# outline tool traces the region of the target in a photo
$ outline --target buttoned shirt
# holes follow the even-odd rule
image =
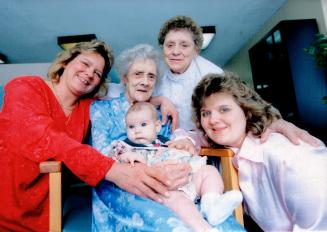
[[[271,134],[267,142],[261,144],[259,140],[251,137],[247,136],[244,142],[239,150],[235,150],[236,154],[233,159],[234,164],[238,170],[240,181],[240,187],[244,197],[246,211],[264,231],[322,230],[327,230],[327,148],[323,145],[317,148],[312,147],[304,143],[297,145],[292,144],[289,140],[282,135],[276,133]]]

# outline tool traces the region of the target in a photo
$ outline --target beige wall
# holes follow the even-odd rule
[[[245,81],[253,85],[251,68],[249,59],[248,50],[276,25],[279,21],[284,20],[299,19],[303,19],[316,18],[320,32],[325,34],[327,31],[327,0],[288,0],[279,10],[264,26],[246,45],[224,66],[224,69],[235,72]]]
[[[10,80],[18,76],[20,76],[25,75],[23,76],[33,75],[42,76],[40,77],[46,78],[47,74],[47,71],[51,63],[32,63],[30,64],[1,64],[0,67],[0,86],[5,84]]]

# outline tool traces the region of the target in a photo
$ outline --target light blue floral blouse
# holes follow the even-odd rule
[[[102,232],[103,231],[124,231],[132,232],[147,231],[151,232],[158,231],[175,231],[189,232],[191,231],[178,217],[172,210],[154,201],[131,194],[121,189],[114,184],[104,180],[97,187],[92,189],[92,231]],[[92,125],[91,132],[91,143],[97,150],[106,155],[108,152],[109,146],[113,140],[122,140],[126,138],[125,119],[125,115],[130,105],[126,98],[124,93],[121,93],[119,97],[107,100],[102,100],[96,101],[91,105],[90,116]],[[237,223],[233,217],[229,217],[226,221],[217,227],[221,231],[244,231],[244,229]],[[169,138],[171,134],[170,126],[166,125],[162,127],[160,134]]]

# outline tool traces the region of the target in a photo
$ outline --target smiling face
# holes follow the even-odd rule
[[[155,140],[161,128],[161,126],[160,121],[156,119],[153,113],[150,109],[146,108],[141,109],[143,110],[132,111],[127,114],[125,119],[127,131],[127,135],[129,139],[133,142],[137,144],[149,144]]]
[[[236,103],[231,95],[224,93],[214,93],[205,99],[203,106],[200,111],[201,117],[201,125],[209,138],[214,142],[221,145],[232,147],[240,148],[245,138],[246,134],[246,117],[241,107]]]
[[[146,59],[148,60],[137,60],[133,63],[129,69],[127,76],[123,77],[122,81],[126,86],[126,97],[130,103],[136,102],[147,101],[149,100],[153,92],[155,85],[157,76],[157,72],[156,63],[152,60]]]
[[[163,54],[165,62],[169,66],[170,70],[174,73],[180,74],[185,72],[191,63],[194,57],[198,56],[198,51],[193,39],[192,32],[186,29],[178,29],[176,30],[170,30],[167,34],[164,41],[163,48]]]
[[[100,84],[105,63],[104,58],[97,53],[91,52],[83,52],[77,56],[66,65],[60,79],[61,84],[65,84],[66,88],[70,90],[71,93],[78,97],[91,92]]]

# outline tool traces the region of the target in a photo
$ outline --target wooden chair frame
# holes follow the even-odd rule
[[[210,157],[208,156],[220,157],[221,161],[221,174],[223,179],[225,192],[226,191],[231,190],[240,190],[239,185],[239,179],[237,170],[233,167],[232,159],[234,155],[233,151],[230,149],[202,148],[200,152],[200,155],[206,156]],[[235,217],[238,222],[243,226],[244,226],[243,212],[243,208],[242,204],[235,209],[234,214]]]
[[[61,171],[61,161],[48,161],[40,163],[40,173],[49,173],[49,231],[54,232],[62,232],[62,203],[61,192],[62,188]],[[232,158],[234,154],[231,149],[224,149],[202,148],[200,152],[200,155],[220,157],[221,159],[221,165],[223,181],[224,181],[225,191],[232,190],[239,190],[239,183],[237,170],[233,167],[232,162]],[[241,204],[234,212],[236,220],[244,227],[243,214],[243,209]]]
[[[47,161],[45,162],[41,162],[40,165],[40,172],[43,173],[49,173],[49,231],[52,232],[61,232],[62,230],[62,183],[61,162],[59,161]]]

